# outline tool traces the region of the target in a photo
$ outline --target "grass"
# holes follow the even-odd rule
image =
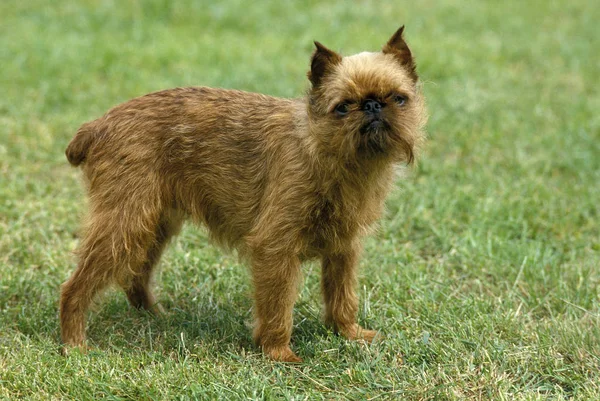
[[[221,2],[109,1],[56,2],[4,0],[0,4],[0,309],[0,398],[7,399],[394,399],[427,400],[495,399],[501,400],[600,399],[600,95],[597,83],[600,9],[592,0],[465,3],[457,0],[409,2],[307,2],[267,1],[250,6],[239,0]],[[57,312],[58,288],[73,269],[76,234],[85,203],[78,171],[69,167],[62,152],[81,123],[99,116],[110,107],[135,96],[173,86],[202,85],[236,88],[288,97],[300,95],[307,87],[305,76],[313,38],[347,54],[376,49],[403,23],[418,62],[430,109],[429,144],[421,162],[391,197],[379,232],[368,240],[362,264],[360,323],[383,331],[386,340],[368,347],[336,337],[320,323],[319,268],[314,263],[305,267],[305,284],[296,308],[293,347],[306,362],[295,367],[266,361],[251,342],[248,326],[252,315],[247,268],[209,244],[204,231],[188,226],[164,256],[157,280],[159,298],[169,313],[159,319],[131,310],[121,292],[109,292],[89,318],[89,335],[93,352],[60,357]]]

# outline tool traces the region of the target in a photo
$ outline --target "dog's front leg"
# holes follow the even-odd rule
[[[322,290],[325,307],[325,322],[333,327],[335,331],[352,340],[364,340],[370,342],[377,335],[376,331],[363,329],[357,322],[358,300],[355,292],[356,282],[356,272],[361,248],[358,244],[342,252],[328,254],[322,257]]]
[[[300,261],[297,256],[289,254],[273,253],[262,251],[254,252],[252,264],[252,274],[254,283],[256,320],[254,331],[254,340],[262,349],[265,355],[277,361],[288,362],[301,362],[301,359],[290,349],[290,341],[293,324],[292,319],[293,307],[297,296],[300,277]]]

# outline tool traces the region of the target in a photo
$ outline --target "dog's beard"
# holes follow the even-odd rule
[[[360,133],[360,138],[359,151],[365,152],[369,156],[375,156],[379,154],[385,153],[389,146],[391,125],[386,120],[378,118],[375,118],[362,125],[359,131]]]
[[[373,118],[362,125],[358,132],[358,143],[357,145],[358,153],[368,158],[376,158],[381,156],[388,155],[395,159],[403,159],[407,164],[411,164],[414,160],[414,152],[412,144],[399,133],[398,129],[394,129],[390,123],[384,119],[380,118]]]

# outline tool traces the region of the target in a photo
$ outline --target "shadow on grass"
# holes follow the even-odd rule
[[[189,356],[222,358],[224,354],[239,356],[250,354],[260,355],[260,350],[252,342],[252,327],[253,315],[251,307],[252,299],[239,294],[227,300],[217,300],[210,294],[201,297],[187,298],[180,298],[178,303],[162,303],[166,314],[157,316],[147,312],[134,309],[127,302],[122,294],[114,294],[99,303],[99,308],[88,315],[88,342],[92,349],[102,352],[111,350],[121,353],[156,352]],[[335,335],[323,323],[319,315],[314,313],[306,302],[298,302],[294,312],[294,330],[292,336],[292,347],[300,352],[304,358],[313,358],[318,352],[318,344]]]
[[[250,354],[260,356],[260,350],[252,342],[252,299],[248,292],[233,285],[218,292],[194,293],[188,292],[169,300],[167,296],[158,296],[166,313],[158,316],[132,308],[122,291],[112,290],[98,299],[87,315],[87,328],[88,346],[95,352],[113,352],[121,354],[157,353],[181,355],[192,354],[204,357],[222,358],[224,354],[241,356]],[[7,311],[6,322],[13,322],[5,327],[7,331],[39,343],[56,344],[57,354],[61,349],[58,309],[59,288],[55,292],[48,289],[42,294],[30,291],[28,298],[43,300],[34,308],[17,308],[22,300],[4,303]],[[315,357],[325,348],[343,347],[344,341],[337,338],[330,329],[323,324],[319,308],[313,301],[300,299],[294,309],[294,328],[292,336],[292,346],[305,360]]]
[[[88,338],[90,343],[100,350],[125,350],[169,352],[171,350],[182,350],[200,346],[213,348],[215,352],[241,345],[245,348],[253,345],[246,324],[251,318],[249,304],[243,301],[225,302],[214,299],[211,294],[201,297],[187,298],[181,297],[177,303],[162,303],[165,313],[157,316],[145,311],[132,308],[122,294],[114,294],[99,303],[99,308],[88,315]]]

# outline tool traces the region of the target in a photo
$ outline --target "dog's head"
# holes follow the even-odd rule
[[[365,52],[350,56],[344,57],[317,42],[308,76],[312,84],[309,94],[309,113],[311,125],[311,131],[323,149],[330,153],[337,153],[343,159],[357,159],[390,158],[395,161],[413,163],[416,150],[424,139],[423,128],[426,118],[424,103],[418,84],[418,79],[412,54],[403,37],[403,26],[384,45],[381,52]]]

